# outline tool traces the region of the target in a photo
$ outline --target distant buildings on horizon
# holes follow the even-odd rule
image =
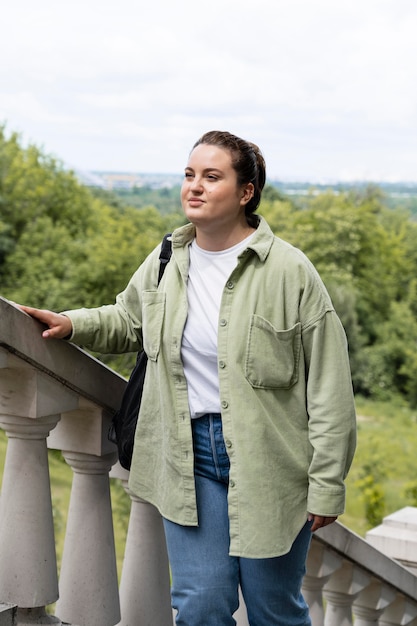
[[[147,187],[154,189],[168,189],[181,185],[184,176],[177,174],[120,172],[95,171],[91,172],[81,171],[74,171],[81,184],[111,191],[119,191],[123,190],[130,191],[136,188]],[[392,195],[408,196],[412,197],[417,196],[417,182],[351,181],[295,181],[271,180],[267,182],[289,195],[305,193],[314,188],[320,191],[327,189],[333,189],[339,191],[356,188],[362,188],[374,184]]]

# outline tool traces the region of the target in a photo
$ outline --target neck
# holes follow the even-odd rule
[[[228,249],[239,243],[256,230],[254,228],[246,223],[245,225],[239,228],[235,228],[230,231],[212,232],[208,229],[203,229],[199,227],[196,227],[196,241],[199,247],[205,250],[212,251],[219,251]]]

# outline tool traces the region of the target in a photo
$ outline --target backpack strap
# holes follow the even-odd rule
[[[166,266],[170,259],[172,251],[171,237],[171,233],[167,233],[164,237],[162,241],[160,254],[159,259],[160,259],[160,263],[158,279],[158,285],[165,270]]]

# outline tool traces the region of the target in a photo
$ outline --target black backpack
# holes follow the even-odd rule
[[[118,450],[119,462],[125,469],[130,470],[136,428],[138,416],[142,395],[147,363],[147,356],[143,350],[138,352],[135,366],[130,376],[122,398],[120,409],[114,415],[108,433],[108,439],[117,445]],[[166,234],[163,238],[160,255],[160,263],[158,279],[159,284],[166,266],[170,259],[171,253],[171,245],[170,234]]]

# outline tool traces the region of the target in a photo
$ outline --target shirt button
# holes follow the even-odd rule
[[[228,289],[232,289],[234,288],[234,284],[233,281],[228,281],[226,285]]]
[[[229,440],[227,440],[226,439],[225,444],[227,448],[231,448],[232,446],[232,442]]]
[[[228,402],[224,400],[221,402],[221,406],[224,410],[225,409],[228,407]]]
[[[227,325],[227,320],[223,318],[221,318],[219,323],[221,324],[219,325],[223,327]]]
[[[226,367],[226,363],[225,362],[221,360],[220,362],[219,360],[219,366],[222,370],[223,369]]]
[[[229,485],[229,486],[233,488],[235,485],[235,484],[234,480],[230,480]]]

